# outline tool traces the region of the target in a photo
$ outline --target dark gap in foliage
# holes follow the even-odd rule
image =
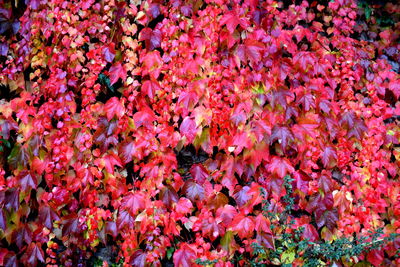
[[[79,201],[80,197],[80,190],[79,188],[76,192],[72,192],[74,193],[72,194],[74,198],[78,201]]]
[[[82,45],[81,48],[83,51],[87,53],[88,51],[89,53],[89,45],[86,43]]]
[[[35,99],[33,103],[33,106],[37,108],[40,108],[46,101],[45,97],[42,95],[40,95],[40,97]]]
[[[157,24],[163,21],[164,17],[165,16],[161,14],[159,15],[154,19],[152,20],[148,23],[148,27],[154,30],[156,28]]]
[[[311,214],[310,213],[306,211],[301,209],[296,209],[298,210],[293,210],[291,211],[291,215],[296,218],[299,218],[303,216],[311,216]]]
[[[384,119],[384,123],[387,124],[388,124],[392,123],[396,121],[400,121],[400,115],[395,116],[397,115],[390,117],[391,118]]]
[[[210,241],[212,245],[212,247],[216,248],[219,247],[219,246],[221,242],[221,235],[219,235],[215,240],[211,242],[211,239]]]
[[[26,219],[27,222],[35,221],[38,217],[39,204],[36,199],[37,199],[36,194],[36,190],[31,190],[30,198],[31,200],[29,204],[30,210],[30,212],[27,218]]]
[[[134,161],[131,161],[125,165],[125,167],[127,171],[126,184],[133,184],[134,179],[133,162]]]
[[[11,90],[9,86],[5,84],[0,84],[0,99],[3,99],[7,101],[10,101],[15,98],[19,97],[19,94],[16,90],[12,91]]]
[[[45,189],[49,188],[48,187],[48,185],[45,178],[43,177],[41,180],[41,181],[38,186],[39,187]]]
[[[108,266],[112,266],[112,264],[117,262],[117,258],[118,254],[114,247],[109,245],[105,246],[104,244],[99,244],[97,251],[91,256],[87,262],[86,261],[87,266],[98,266],[99,262],[101,262],[101,264],[105,261],[110,265]]]
[[[52,116],[51,120],[51,124],[54,129],[58,128],[57,127],[58,120],[53,117],[55,116]]]
[[[90,42],[93,43],[97,43],[101,41],[96,37],[90,37]]]
[[[165,256],[161,261],[161,266],[166,267],[174,267],[174,263],[173,263],[172,259],[167,259]]]
[[[76,105],[76,113],[81,113],[83,107],[82,106],[82,97],[80,92],[79,92],[77,97],[74,98]]]
[[[27,68],[25,68],[23,72],[25,81],[30,81],[30,74],[34,72],[33,67],[32,69],[31,64],[29,64]]]
[[[97,82],[101,84],[102,86],[100,93],[96,96],[96,101],[98,101],[102,103],[106,103],[109,99],[115,96],[116,97],[121,98],[122,94],[117,90],[118,88],[122,87],[123,83],[122,79],[118,79],[118,80],[115,84],[111,85],[109,77],[108,77],[102,73],[101,73],[98,78]]]
[[[394,94],[393,91],[387,89],[386,88],[385,93],[383,100],[387,103],[389,104],[393,107],[395,107],[396,103],[398,100]]]

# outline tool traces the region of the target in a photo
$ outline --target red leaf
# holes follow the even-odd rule
[[[294,169],[291,164],[289,160],[285,158],[281,158],[276,156],[272,158],[271,163],[267,165],[267,170],[272,173],[275,174],[281,178],[285,177],[286,174],[294,172]]]
[[[110,77],[110,81],[111,85],[115,84],[118,80],[120,78],[123,80],[121,81],[125,81],[127,75],[126,71],[122,65],[120,64],[122,63],[118,63],[118,64],[112,66],[109,71]]]
[[[301,95],[300,95],[297,101],[298,104],[301,104],[305,111],[309,111],[310,109],[310,107],[315,108],[316,106],[314,99],[315,98],[312,94],[306,93]]]
[[[142,192],[135,192],[125,196],[122,200],[121,207],[129,211],[131,215],[134,215],[138,212],[136,211],[142,210],[146,208],[146,197],[144,193]]]
[[[354,124],[354,125],[349,131],[347,135],[348,138],[355,137],[359,140],[361,140],[362,136],[366,133],[368,129],[365,124],[364,122],[359,119],[357,119]]]
[[[157,90],[161,90],[161,88],[158,82],[156,81],[151,80],[147,80],[143,82],[142,88],[142,92],[143,92],[151,99],[153,99]]]
[[[133,157],[135,154],[137,150],[135,143],[130,139],[128,139],[128,140],[121,143],[119,149],[119,154],[123,163],[125,164],[131,161],[132,161]]]
[[[270,144],[275,143],[273,142],[278,141],[278,143],[280,143],[283,149],[286,149],[287,144],[294,139],[292,134],[290,130],[286,127],[284,127],[274,126],[274,129],[273,127],[272,132],[270,140]]]
[[[222,222],[225,227],[228,227],[232,221],[235,216],[236,218],[237,212],[236,208],[230,205],[226,204],[224,207],[218,208],[217,212],[216,213],[216,217],[222,219]]]
[[[55,221],[59,221],[60,219],[58,215],[48,206],[43,206],[42,204],[39,208],[39,218],[40,220],[43,224],[45,226],[49,229],[52,229],[53,227],[53,222]]]
[[[333,189],[334,184],[333,183],[332,179],[328,177],[325,175],[321,175],[321,176],[318,182],[319,188],[325,193],[331,192]]]
[[[115,238],[116,236],[117,238],[118,233],[117,226],[116,222],[112,221],[108,221],[107,223],[106,221],[105,231],[106,233],[111,235],[111,236]]]
[[[322,163],[323,163],[325,168],[331,168],[335,166],[337,159],[337,155],[335,149],[331,147],[325,147],[324,151],[321,154]]]
[[[261,212],[256,218],[255,221],[255,230],[258,232],[263,232],[271,234],[270,223],[269,219],[265,217]]]
[[[317,226],[320,228],[325,225],[329,230],[333,230],[339,220],[339,218],[338,213],[336,209],[332,210],[327,210],[317,209],[314,214],[315,214]]]
[[[262,56],[262,52],[264,49],[264,45],[261,43],[255,40],[250,39],[246,39],[245,43],[238,46],[236,52],[236,54],[242,62],[247,63],[248,59],[252,63],[258,62]]]
[[[248,192],[250,189],[250,187],[246,186],[240,189],[240,186],[236,186],[241,190],[234,190],[236,191],[233,196],[235,200],[239,207],[243,207],[251,198],[251,197],[248,193]]]
[[[135,220],[134,217],[131,216],[128,211],[122,210],[120,209],[118,212],[117,223],[116,221],[119,230],[123,228],[125,225],[129,227],[130,227],[135,224]]]
[[[308,68],[309,66],[312,70],[315,64],[315,59],[312,53],[310,52],[306,52],[302,51],[297,53],[293,56],[293,63],[298,66],[300,66],[303,71],[307,71],[309,70]]]
[[[19,200],[19,196],[20,192],[19,190],[15,188],[10,188],[12,189],[8,189],[5,193],[5,206],[7,210],[11,210],[12,207],[16,212],[19,208],[19,204],[20,204]]]
[[[261,232],[257,232],[256,240],[262,245],[264,245],[266,248],[275,249],[274,244],[274,240],[273,235],[272,235],[268,233]]]
[[[153,123],[156,118],[153,111],[146,107],[147,108],[141,108],[141,111],[137,112],[133,115],[134,123],[135,121],[135,126],[138,128],[142,126],[144,126],[148,128],[151,128],[153,125]]]
[[[236,13],[233,11],[229,11],[231,12],[226,12],[223,16],[220,21],[220,25],[226,25],[226,26],[228,30],[231,34],[235,31],[236,27],[240,24],[244,29],[247,25],[247,23],[238,17]]]
[[[186,196],[193,202],[194,202],[197,200],[203,200],[205,196],[205,191],[203,187],[194,181],[192,180],[187,180],[184,185],[183,190],[184,191]]]
[[[138,250],[136,250],[132,255],[130,261],[130,265],[136,267],[145,267],[146,265],[146,260],[147,254],[140,249]]]
[[[31,266],[36,266],[38,261],[39,259],[39,261],[44,263],[44,254],[42,248],[35,243],[31,243],[28,248],[26,253],[28,258],[27,261],[30,265]]]
[[[79,232],[78,225],[78,217],[75,216],[77,215],[72,215],[63,220],[63,227],[62,232],[63,236],[67,236],[73,233],[75,233]]]
[[[180,133],[187,137],[188,142],[192,143],[197,133],[197,129],[195,121],[189,117],[185,117],[180,126]]]
[[[5,267],[17,267],[19,266],[17,260],[17,256],[15,255],[12,256],[6,259]]]
[[[124,111],[124,107],[120,100],[116,97],[112,97],[112,98],[108,100],[104,107],[105,113],[106,111],[106,116],[109,121],[115,116],[118,118],[120,118],[124,115],[125,109]]]
[[[141,57],[141,62],[143,62],[143,70],[146,74],[146,70],[148,72],[152,72],[157,69],[162,64],[162,60],[160,56],[160,52],[158,51],[154,51],[146,54],[145,55],[142,59]],[[151,76],[156,79],[158,75],[156,74]]]
[[[394,80],[389,83],[389,89],[393,92],[397,99],[398,98],[400,97],[400,79],[396,79],[398,80]]]
[[[191,168],[190,169],[190,173],[193,179],[199,184],[203,184],[209,176],[207,169],[201,164],[193,164]]]
[[[37,185],[37,181],[36,177],[29,172],[23,172],[22,176],[23,177],[19,179],[19,182],[21,186],[22,191],[25,192],[28,188],[32,189],[36,189]]]
[[[9,254],[9,250],[5,248],[0,248],[0,265],[3,266],[5,265],[5,257]]]
[[[170,208],[170,206],[171,208],[173,203],[177,203],[179,198],[178,195],[173,187],[169,186],[167,186],[163,188],[160,193],[160,198],[164,204],[165,205]]]
[[[356,120],[356,116],[355,116],[354,112],[347,112],[343,114],[340,120],[340,124],[343,126],[346,125],[349,129],[353,128],[355,120]]]
[[[254,220],[253,217],[241,215],[237,215],[232,222],[232,230],[238,232],[240,238],[244,238],[251,237],[253,236],[253,232],[255,228]]]
[[[174,253],[173,258],[174,266],[179,267],[189,267],[194,266],[194,261],[196,257],[196,253],[195,252],[188,244],[185,243]]]
[[[302,226],[304,230],[302,235],[303,235],[304,238],[308,239],[312,242],[314,242],[318,240],[319,238],[318,232],[313,225],[307,223],[307,224],[300,225]]]
[[[7,220],[5,215],[5,211],[6,210],[2,209],[0,211],[0,228],[4,230],[2,231],[6,231],[7,225]]]
[[[149,50],[153,50],[161,46],[162,36],[162,35],[161,31],[157,29],[153,30],[151,28],[147,28],[147,27],[140,31],[139,38],[140,41],[145,41],[146,48]]]
[[[186,214],[191,212],[193,208],[192,202],[188,199],[181,197],[183,198],[180,198],[175,208],[176,212],[183,214]]]
[[[112,153],[113,154],[109,154],[105,156],[104,157],[105,167],[107,172],[110,173],[114,173],[114,169],[116,165],[117,166],[122,167],[122,163],[118,156],[116,154]]]
[[[102,52],[104,57],[107,62],[112,63],[115,57],[115,51],[114,47],[104,47]]]
[[[384,254],[382,250],[374,249],[375,250],[371,250],[367,255],[367,258],[368,262],[372,263],[375,267],[380,266],[382,263],[384,259]]]

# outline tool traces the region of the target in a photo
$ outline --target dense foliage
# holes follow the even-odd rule
[[[400,107],[400,41],[399,5],[346,0],[324,1],[196,0],[150,1],[132,0],[20,0],[8,1],[0,0],[0,84],[0,265],[10,266],[47,264],[70,266],[109,264],[181,266],[210,265],[221,266],[273,264],[293,266],[331,264],[349,266],[367,264],[390,266],[399,266],[400,232],[400,133],[399,129]]]

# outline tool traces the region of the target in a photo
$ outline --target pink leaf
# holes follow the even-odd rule
[[[113,97],[107,101],[104,107],[105,113],[106,111],[106,116],[109,121],[115,116],[118,118],[120,118],[124,115],[125,109],[124,111],[124,107],[120,100],[116,97]]]

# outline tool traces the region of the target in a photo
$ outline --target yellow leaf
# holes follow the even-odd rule
[[[288,264],[292,263],[295,259],[296,253],[295,254],[295,250],[293,247],[292,249],[286,250],[281,256],[281,262],[287,264]]]

